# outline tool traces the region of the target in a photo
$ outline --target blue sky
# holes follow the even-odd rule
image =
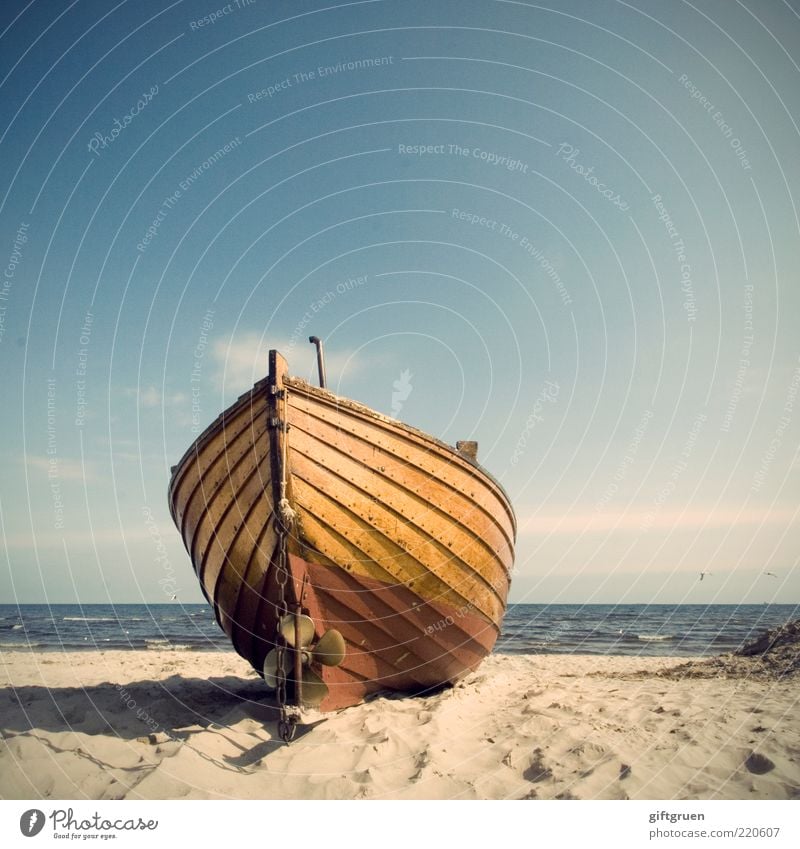
[[[129,2],[5,3],[0,11],[3,175],[0,181],[0,327],[4,412],[0,596],[6,602],[165,602],[165,576],[175,576],[182,601],[202,598],[165,505],[169,468],[222,408],[264,374],[268,348],[282,349],[296,374],[313,375],[312,333],[326,339],[332,389],[391,414],[396,380],[407,386],[397,416],[445,440],[478,439],[482,463],[507,487],[520,526],[512,600],[536,602],[799,602],[800,389],[798,250],[800,243],[800,15],[785,2],[431,2]]]

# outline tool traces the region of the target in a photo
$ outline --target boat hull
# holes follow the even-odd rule
[[[475,463],[432,437],[348,400],[288,376],[285,361],[273,351],[269,378],[258,383],[206,429],[174,469],[169,492],[171,510],[206,596],[236,651],[260,671],[267,653],[275,647],[277,623],[282,611],[300,609],[314,620],[317,638],[331,627],[341,632],[347,646],[342,665],[318,669],[329,690],[319,708],[330,711],[358,702],[374,691],[422,692],[458,679],[476,667],[492,648],[498,636],[509,587],[515,529],[513,510],[501,487]],[[279,519],[276,503],[289,510],[288,524]]]

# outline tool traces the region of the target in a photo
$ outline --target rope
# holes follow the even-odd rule
[[[279,593],[278,616],[276,621],[277,689],[277,698],[280,710],[278,729],[280,737],[288,744],[295,735],[298,720],[297,711],[286,704],[287,697],[286,690],[287,676],[285,667],[286,657],[286,645],[280,629],[281,620],[288,612],[285,594],[288,577],[287,558],[287,536],[296,519],[296,514],[286,496],[287,484],[288,450],[288,424],[285,420],[280,423],[283,440],[281,464],[280,497],[274,509],[277,519],[276,528],[278,535],[278,583]]]
[[[283,497],[279,502],[277,508],[279,519],[284,528],[288,530],[294,524],[297,515],[287,498]]]

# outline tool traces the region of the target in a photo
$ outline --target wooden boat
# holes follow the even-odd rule
[[[266,681],[278,689],[280,705],[312,705],[325,712],[357,703],[370,693],[384,689],[418,693],[460,679],[483,660],[497,639],[508,593],[516,528],[513,510],[501,486],[470,457],[470,442],[455,449],[412,427],[289,375],[285,358],[271,350],[268,375],[221,414],[198,438],[174,468],[169,489],[170,508],[205,594],[235,650],[261,673],[268,664]]]

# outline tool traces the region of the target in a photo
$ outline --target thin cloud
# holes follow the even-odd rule
[[[528,536],[569,535],[626,531],[646,532],[655,529],[676,531],[746,525],[787,525],[797,520],[797,508],[751,508],[739,510],[735,508],[676,510],[659,510],[638,508],[620,512],[594,511],[590,513],[571,514],[567,511],[552,515],[533,515],[519,523],[518,534]]]
[[[45,457],[34,455],[26,455],[25,462],[29,467],[37,472],[41,472],[52,478],[56,477],[61,480],[77,480],[82,481],[95,479],[94,470],[90,463],[83,464],[79,461],[54,455],[50,457]]]
[[[163,393],[153,385],[145,387],[133,387],[125,390],[125,395],[136,397],[140,406],[146,409],[150,409],[160,407],[172,407],[185,405],[189,398],[188,394],[181,392],[167,393]]]
[[[210,376],[214,389],[228,393],[245,391],[268,374],[268,355],[270,349],[277,349],[288,359],[291,374],[316,383],[317,377],[316,352],[312,345],[292,343],[284,339],[272,337],[266,337],[251,331],[245,331],[228,340],[218,338],[211,347],[211,357],[215,365]],[[343,350],[325,351],[326,369],[331,381],[346,372],[351,376],[358,367],[358,362],[352,351]]]
[[[71,530],[38,530],[33,533],[16,533],[0,538],[0,544],[8,549],[25,550],[57,548],[63,548],[64,544],[70,547],[80,548],[103,547],[120,547],[122,543],[129,543],[148,539],[151,535],[147,528],[124,529],[118,528],[96,528],[94,532]]]

